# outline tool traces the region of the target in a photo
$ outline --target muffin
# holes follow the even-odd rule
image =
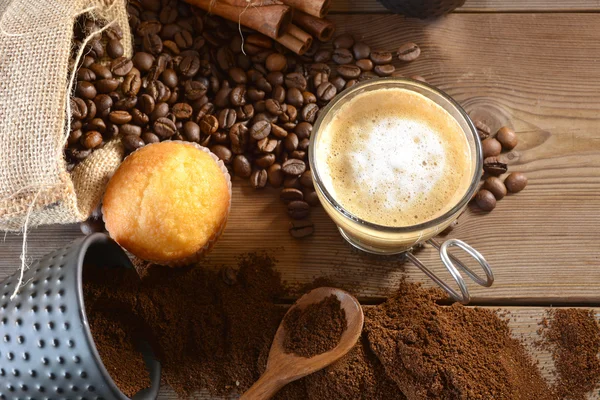
[[[103,216],[107,230],[112,238],[128,251],[140,258],[154,263],[171,266],[185,265],[196,261],[211,248],[225,227],[231,204],[231,186],[230,177],[223,163],[207,149],[194,143],[175,141],[168,141],[148,145],[137,150],[126,158],[109,181],[103,201]]]

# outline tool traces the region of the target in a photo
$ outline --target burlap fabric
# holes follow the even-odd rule
[[[21,230],[29,212],[29,225],[62,224],[85,220],[98,205],[107,182],[123,157],[123,147],[117,140],[96,151],[69,174],[63,154],[70,118],[66,113],[67,89],[71,72],[69,68],[74,22],[79,15],[88,12],[103,23],[114,21],[122,28],[124,34],[123,43],[126,56],[131,56],[132,50],[125,0],[0,0],[0,230]]]

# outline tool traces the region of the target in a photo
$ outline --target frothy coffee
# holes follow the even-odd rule
[[[472,164],[469,144],[461,127],[448,112],[428,98],[409,90],[394,88],[361,93],[340,107],[331,120],[319,135],[315,154],[320,176],[326,189],[342,207],[360,219],[381,225],[393,227],[410,226],[433,219],[445,213],[458,203],[468,190],[471,182]]]

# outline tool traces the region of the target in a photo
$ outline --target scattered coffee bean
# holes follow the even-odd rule
[[[421,51],[418,45],[414,43],[407,43],[399,47],[398,54],[397,52],[399,60],[407,62],[413,61],[419,57]]]
[[[341,65],[348,64],[352,63],[354,59],[353,58],[352,54],[348,49],[344,48],[338,48],[333,51],[332,58],[332,60],[337,64]]]
[[[215,154],[226,165],[231,163],[232,161],[233,155],[230,149],[225,146],[221,145],[215,145],[210,148],[211,152]]]
[[[130,151],[130,152],[134,151],[139,148],[143,147],[146,144],[142,138],[136,135],[127,135],[122,138],[122,142],[126,150]]]
[[[282,164],[282,168],[284,172],[288,175],[298,176],[302,174],[306,169],[306,165],[305,162],[299,159],[289,159]]]
[[[111,111],[109,115],[109,119],[112,123],[120,125],[125,124],[126,124],[131,121],[132,117],[131,116],[127,111],[122,111],[118,110],[116,111]]]
[[[288,215],[292,218],[296,220],[303,219],[308,217],[310,213],[310,207],[308,203],[304,201],[297,200],[291,201],[288,205]],[[295,190],[294,188],[290,190]],[[283,189],[286,190],[288,189]]]
[[[294,201],[298,201],[303,200],[303,194],[301,190],[294,188],[285,188],[281,190],[280,195],[280,199],[285,202],[288,203]]]
[[[359,77],[361,73],[361,69],[358,66],[354,65],[342,65],[337,68],[337,70],[338,74],[347,79],[355,79]]]
[[[344,34],[340,35],[334,39],[333,44],[334,48],[350,49],[354,44],[355,42],[353,37],[349,34]]]
[[[481,141],[482,141],[490,137],[491,133],[491,131],[488,125],[481,121],[482,120],[474,119],[473,122],[476,128],[479,137]]]
[[[384,51],[374,51],[370,53],[370,58],[373,63],[377,65],[389,64],[392,62],[393,56],[392,58],[392,53]]]
[[[315,122],[319,108],[316,104],[312,103],[310,103],[305,105],[302,109],[301,114],[303,121],[311,123],[311,124]]]
[[[499,178],[495,176],[491,176],[486,179],[483,185],[483,189],[485,189],[491,192],[497,200],[500,200],[507,195],[507,189],[503,181]]]
[[[289,231],[291,236],[298,239],[307,237],[313,235],[314,231],[314,224],[310,221],[304,220],[299,221],[291,221],[289,227]]]
[[[171,119],[164,117],[160,117],[154,122],[153,129],[154,133],[162,139],[166,139],[171,137],[177,132],[177,128],[175,124]]]
[[[508,167],[506,163],[501,162],[497,157],[488,157],[484,159],[483,166],[484,171],[489,174],[493,176],[498,176],[503,174],[507,172]]]
[[[365,59],[358,59],[355,64],[358,67],[362,70],[360,71],[369,71],[373,70],[374,66],[373,62],[369,59],[367,58],[363,58]]]
[[[320,63],[326,63],[330,61],[332,56],[332,51],[330,50],[320,50],[315,53],[315,54],[313,58],[315,62]]]
[[[524,189],[528,182],[527,178],[523,173],[519,172],[514,172],[509,174],[507,178],[505,179],[504,184],[509,192],[513,193],[517,193]]]
[[[510,128],[506,126],[500,128],[496,135],[496,139],[500,142],[503,148],[507,150],[511,150],[516,147],[518,143],[518,139],[516,133]]]
[[[258,169],[253,172],[252,173],[250,177],[251,186],[256,189],[263,188],[266,186],[267,180],[267,172],[263,169]]]
[[[120,57],[112,61],[111,66],[111,70],[112,74],[119,76],[125,76],[130,72],[133,67],[133,62],[129,59],[125,57]]]
[[[501,153],[502,147],[501,143],[498,140],[494,138],[488,138],[482,141],[482,147],[483,157],[485,158],[490,157],[497,156]]]
[[[267,171],[269,184],[274,187],[277,188],[281,186],[285,176],[281,164],[277,163],[273,163],[268,169]]]
[[[234,174],[240,177],[245,178],[249,178],[252,172],[252,168],[249,160],[243,155],[237,155],[234,157],[233,164]]]
[[[374,72],[378,75],[382,77],[386,77],[391,75],[395,70],[394,66],[390,64],[385,64],[383,65],[376,65],[374,68]]]
[[[273,53],[266,58],[265,65],[268,71],[284,71],[287,67],[287,59],[283,54],[279,53]]]
[[[103,141],[103,139],[101,133],[97,131],[89,131],[84,134],[83,135],[80,140],[81,144],[87,149],[93,149],[101,145]]]
[[[489,211],[493,210],[496,206],[496,199],[492,193],[488,190],[482,189],[476,194],[475,201],[478,207],[483,211]]]
[[[366,44],[362,42],[356,42],[352,48],[353,53],[354,57],[356,60],[367,59],[370,55],[371,51],[370,47]]]

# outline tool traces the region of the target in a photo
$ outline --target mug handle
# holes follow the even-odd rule
[[[457,284],[460,290],[460,294],[439,278],[430,270],[415,256],[410,252],[406,252],[407,259],[420,269],[432,280],[449,294],[451,298],[460,303],[466,304],[470,301],[470,297],[468,289],[459,269],[464,271],[474,282],[481,286],[490,287],[494,281],[494,276],[491,268],[489,264],[481,254],[471,246],[460,240],[456,239],[451,239],[447,240],[440,245],[435,239],[430,239],[426,241],[439,251],[441,261],[448,270]],[[463,250],[477,261],[485,273],[485,279],[475,273],[454,256],[448,253],[448,247],[457,247]]]

